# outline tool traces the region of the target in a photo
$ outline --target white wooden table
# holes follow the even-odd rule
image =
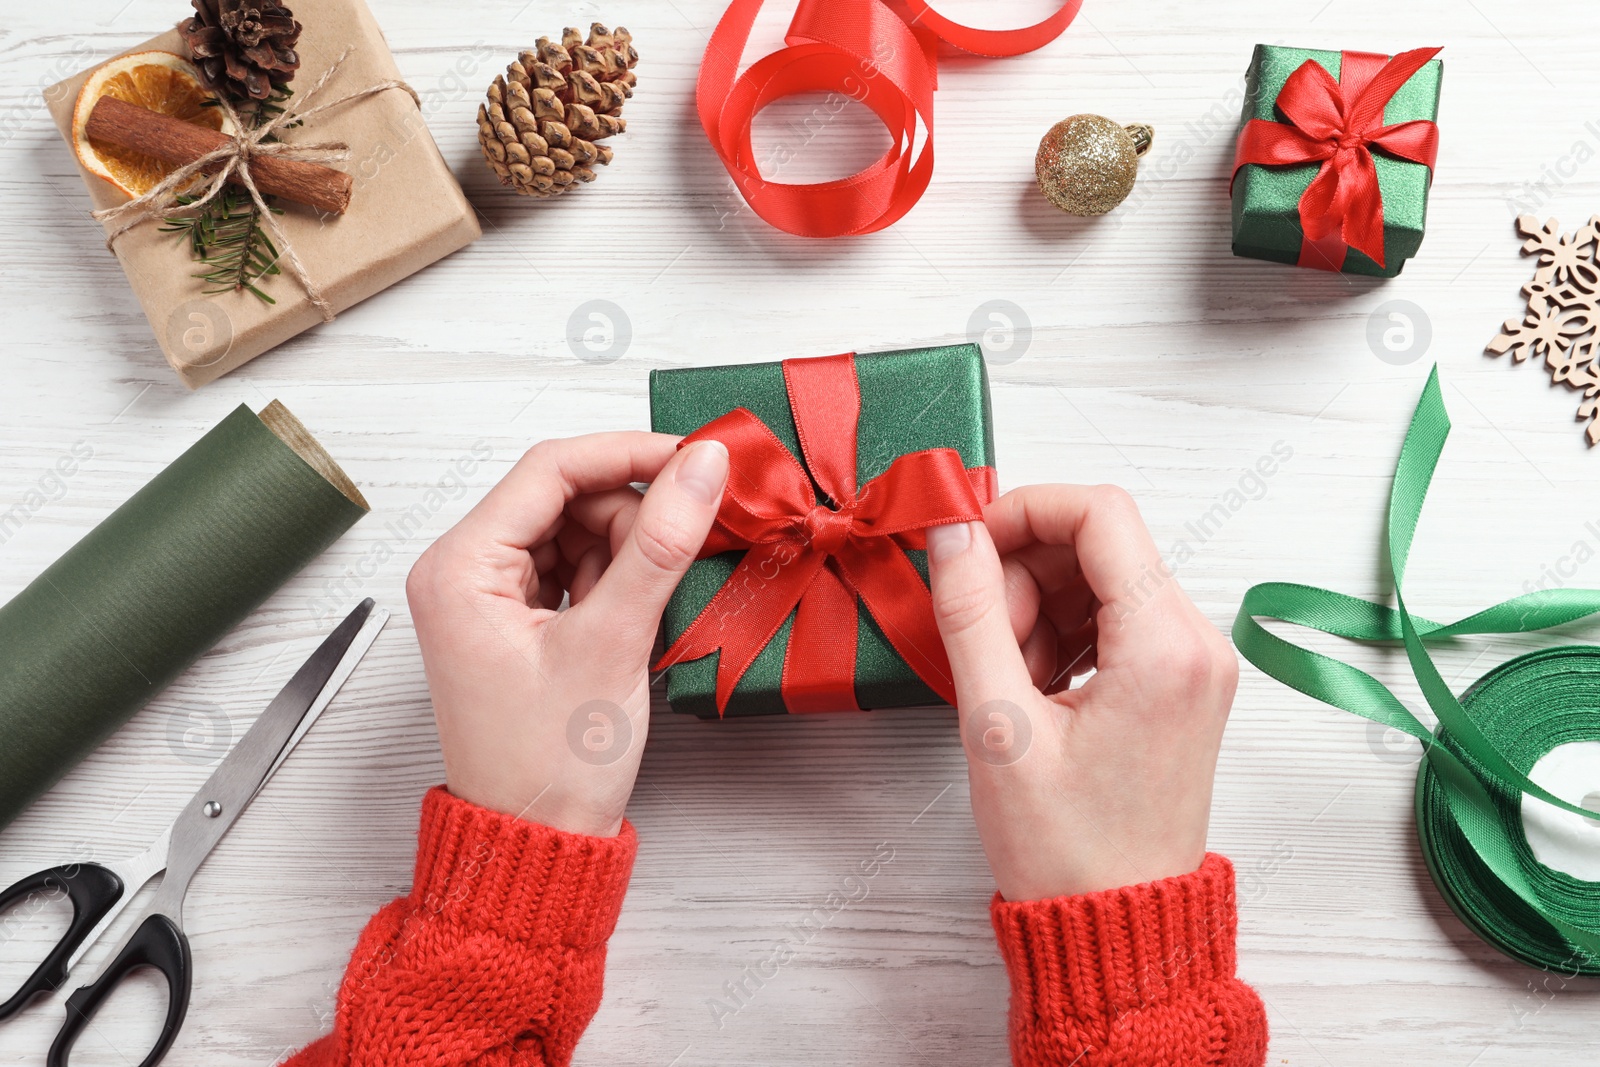
[[[326,1031],[346,954],[369,914],[409,885],[418,796],[442,775],[423,674],[402,593],[408,563],[539,438],[646,424],[649,369],[960,340],[1002,300],[1022,329],[989,337],[1002,483],[1115,481],[1135,492],[1162,548],[1192,547],[1180,581],[1223,629],[1250,583],[1293,578],[1369,596],[1389,591],[1378,557],[1381,516],[1398,443],[1429,366],[1438,359],[1456,427],[1419,535],[1409,586],[1416,609],[1439,619],[1473,611],[1600,547],[1597,465],[1572,417],[1578,399],[1542,373],[1482,354],[1530,272],[1511,221],[1523,209],[1576,224],[1600,207],[1595,15],[1583,1],[1448,0],[1419,6],[1367,0],[1092,1],[1064,38],[1037,54],[1001,62],[951,57],[940,72],[938,173],[923,203],[892,230],[864,239],[814,243],[777,234],[741,206],[692,117],[692,80],[719,0],[589,2],[373,0],[403,71],[424,96],[431,130],[482,213],[482,241],[193,395],[176,383],[92,221],[73,161],[46,117],[39,88],[142,39],[183,15],[178,0],[62,0],[7,6],[0,24],[0,305],[5,337],[0,405],[0,510],[26,495],[58,457],[85,441],[94,457],[0,549],[0,598],[8,597],[235,405],[284,399],[360,483],[375,511],[0,836],[0,885],[64,855],[114,856],[146,843],[209,773],[211,726],[235,738],[327,628],[326,611],[370,594],[397,613],[366,665],[201,872],[187,902],[198,976],[189,1021],[169,1064],[263,1067]],[[963,760],[948,710],[705,725],[659,706],[631,813],[643,841],[635,879],[611,951],[605,1004],[577,1054],[583,1065],[1003,1064],[1006,985],[986,915],[992,885],[969,816]],[[1410,823],[1415,753],[1246,669],[1218,772],[1212,840],[1241,870],[1241,970],[1269,1004],[1272,1064],[1592,1064],[1600,986],[1549,979],[1485,947],[1452,916],[1426,876]],[[1443,142],[1426,242],[1403,276],[1386,284],[1231,258],[1226,188],[1242,75],[1255,42],[1389,50],[1444,43]],[[482,88],[519,46],[592,19],[629,25],[645,58],[617,161],[596,185],[556,204],[528,204],[500,191],[478,159],[473,117]],[[1061,217],[1031,189],[1033,146],[1051,122],[1079,110],[1154,124],[1158,135],[1133,202],[1100,221]],[[796,179],[833,176],[875,151],[876,126],[851,114],[807,129],[814,100],[776,109],[760,137]],[[882,842],[895,859],[741,1010],[718,1026],[709,1005],[799,919],[823,904]],[[1432,332],[1427,352],[1378,355],[1367,341],[1370,317],[1387,300],[1411,301]],[[569,318],[595,298],[622,309],[632,341],[579,359],[566,341]],[[0,1030],[0,1064],[39,1064],[63,1010],[58,996]],[[1438,652],[1457,688],[1534,642],[1492,639]],[[114,1004],[102,1030],[138,1037],[162,997],[154,980]],[[1042,15],[1044,1],[949,2],[947,13],[996,26]],[[0,980],[13,985],[31,968],[41,931],[0,936]],[[1339,650],[1397,686],[1408,682],[1402,656]],[[476,450],[491,454],[439,503],[426,495]],[[1293,456],[1259,487],[1246,473],[1276,446]],[[395,556],[368,579],[345,577],[384,543]],[[86,1037],[77,1063],[129,1063]],[[422,502],[423,532],[401,535],[389,523]],[[757,44],[776,44],[788,9],[775,3]],[[1600,585],[1600,564],[1561,580]],[[1239,486],[1249,500],[1214,511]]]

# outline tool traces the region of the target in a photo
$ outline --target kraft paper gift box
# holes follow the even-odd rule
[[[308,143],[341,142],[349,146],[349,160],[336,166],[352,175],[354,188],[347,212],[324,217],[312,208],[279,200],[281,226],[306,269],[336,313],[343,311],[472,242],[481,232],[473,210],[430,135],[418,105],[405,90],[396,87],[319,113],[281,139]],[[207,296],[184,235],[161,231],[160,221],[145,221],[116,240],[115,251],[167,361],[189,388],[199,388],[324,320],[289,269],[263,280],[272,305],[243,290]],[[289,107],[350,47],[342,64],[312,106],[401,76],[374,16],[362,0],[302,0],[293,7],[304,29],[296,49],[303,62],[293,81]],[[90,70],[46,90],[51,112],[70,150],[72,111]],[[102,209],[128,202],[128,195],[80,166],[93,208]],[[187,53],[176,28],[128,50]]]

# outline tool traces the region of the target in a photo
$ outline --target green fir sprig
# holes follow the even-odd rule
[[[179,234],[188,242],[193,258],[207,269],[192,276],[207,283],[206,295],[245,290],[269,305],[276,302],[259,284],[268,277],[282,273],[277,264],[279,252],[265,231],[261,210],[246,190],[230,184],[196,211],[175,213],[166,217],[161,231]],[[254,101],[236,114],[254,129],[286,111],[284,105],[294,91],[286,86],[278,89],[268,100]],[[177,202],[186,208],[201,200],[199,195],[178,195]],[[278,215],[283,212],[264,196],[268,210]],[[216,100],[207,100],[206,106],[217,106]],[[265,140],[277,140],[270,134]]]
[[[211,295],[246,289],[268,305],[276,301],[257,284],[265,277],[281,273],[276,263],[279,253],[262,226],[260,210],[246,190],[229,185],[195,214],[167,216],[162,231],[184,234],[194,258],[208,269],[192,276],[208,283],[205,294]],[[199,196],[180,195],[177,202],[188,207],[198,200]],[[282,210],[269,204],[269,210],[281,215]]]

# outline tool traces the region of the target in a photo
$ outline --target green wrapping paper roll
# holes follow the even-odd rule
[[[275,401],[258,416],[242,405],[76,544],[0,610],[0,823],[1,829],[368,511],[368,506],[354,486],[287,410]]]

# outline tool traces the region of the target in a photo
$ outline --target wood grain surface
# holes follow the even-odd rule
[[[168,1062],[176,1067],[265,1067],[328,1029],[337,980],[365,918],[408,886],[419,795],[443,775],[402,582],[411,561],[539,438],[646,424],[649,369],[899,347],[987,334],[1002,482],[1117,482],[1134,492],[1162,550],[1190,549],[1177,577],[1217,626],[1226,627],[1248,585],[1278,578],[1381,596],[1380,522],[1396,451],[1424,377],[1437,359],[1455,428],[1419,533],[1407,590],[1417,612],[1452,618],[1543,582],[1600,586],[1600,456],[1585,447],[1573,396],[1540,371],[1483,355],[1530,273],[1511,221],[1525,211],[1575,225],[1600,208],[1599,24],[1582,0],[1444,0],[1403,5],[1375,0],[1091,1],[1065,37],[1035,55],[996,61],[949,55],[940,69],[937,174],[923,203],[890,231],[820,244],[775,233],[742,206],[693,119],[693,81],[718,0],[592,2],[372,0],[404,74],[422,95],[427,123],[482,215],[483,240],[194,394],[171,375],[94,222],[75,165],[46,116],[40,89],[182,17],[179,0],[62,0],[8,5],[0,16],[0,514],[22,507],[0,546],[0,599],[11,595],[235,405],[283,399],[355,478],[375,511],[0,836],[0,884],[65,858],[136,852],[168,821],[339,614],[367,594],[397,613],[363,668],[198,875],[186,905],[198,973],[188,1025]],[[992,885],[970,818],[962,754],[948,709],[718,725],[677,717],[658,704],[631,814],[642,841],[636,876],[611,950],[606,998],[577,1062],[682,1067],[1005,1063],[1005,979],[986,915]],[[1593,1064],[1600,986],[1543,975],[1499,956],[1455,920],[1427,878],[1410,823],[1416,752],[1245,668],[1217,777],[1211,844],[1239,865],[1241,970],[1268,1003],[1275,1066]],[[1388,284],[1230,257],[1227,176],[1245,66],[1260,42],[1387,51],[1444,44],[1443,135],[1426,241],[1417,259]],[[592,19],[629,26],[644,57],[615,162],[594,186],[545,204],[502,191],[479,158],[473,118],[481,91],[519,47]],[[1098,221],[1059,216],[1031,187],[1035,142],[1055,120],[1083,110],[1157,128],[1132,201]],[[793,181],[840,176],[878,151],[882,132],[851,108],[819,96],[774,107],[757,130],[768,172]],[[731,1017],[709,1007],[795,923],[840,892],[856,898]],[[145,982],[114,1003],[74,1063],[137,1063],[162,991]],[[0,1029],[0,1065],[40,1063],[63,1012],[59,995]],[[1457,688],[1540,640],[1488,638],[1439,649],[1441,669]],[[0,929],[0,981],[17,984],[45,948],[46,918],[14,912]],[[992,26],[1043,15],[1046,0],[949,1],[944,13]],[[1318,644],[1370,669],[1420,705],[1401,656]],[[1384,347],[1394,300],[1416,333],[1408,351]],[[777,45],[789,5],[768,5],[755,45]],[[845,879],[883,847],[894,855],[862,892]],[[1275,449],[1290,456],[1266,478],[1252,472]],[[50,473],[78,448],[74,474]]]

